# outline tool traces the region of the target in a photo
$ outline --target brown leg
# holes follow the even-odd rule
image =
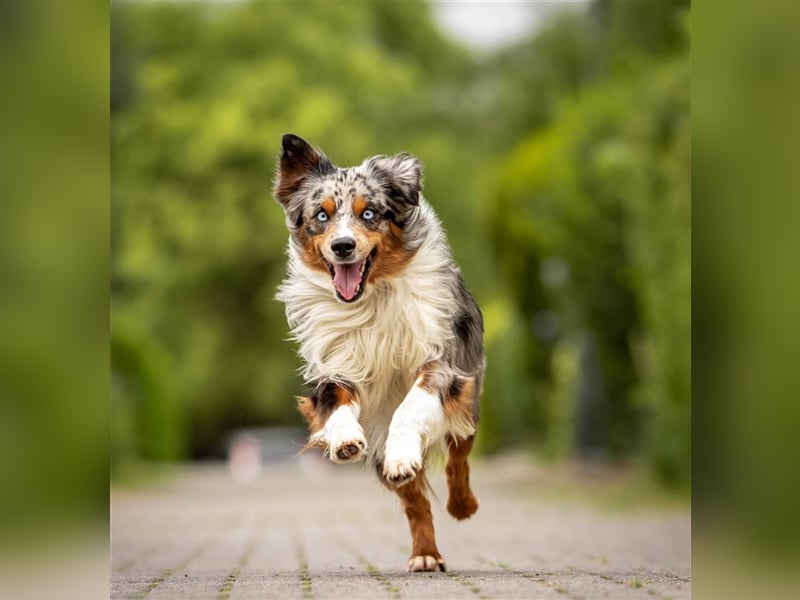
[[[409,524],[412,540],[412,551],[408,563],[408,570],[412,572],[419,571],[446,571],[446,564],[436,546],[432,515],[429,502],[425,493],[426,481],[423,470],[414,479],[401,487],[397,488],[389,484],[381,477],[383,483],[395,492],[401,498]]]
[[[469,480],[469,473],[468,456],[473,446],[474,436],[465,439],[457,440],[449,438],[449,455],[446,467],[446,473],[449,492],[447,507],[448,512],[458,520],[466,519],[477,511],[479,504],[470,487]]]

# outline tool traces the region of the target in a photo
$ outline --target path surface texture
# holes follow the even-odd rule
[[[438,546],[448,564],[446,573],[406,573],[410,542],[406,519],[396,495],[381,486],[370,470],[330,464],[310,455],[265,466],[249,483],[237,482],[225,465],[190,466],[149,487],[117,487],[112,493],[112,598],[313,598],[368,599],[377,598],[690,598],[690,518],[687,507],[635,503],[612,507],[592,497],[603,485],[584,485],[564,498],[550,492],[551,482],[543,469],[517,457],[474,463],[472,486],[482,505],[471,519],[456,523],[443,508],[447,498],[443,472],[433,471],[429,478],[440,501],[432,500]]]

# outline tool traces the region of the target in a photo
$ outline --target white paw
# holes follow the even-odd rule
[[[429,555],[419,555],[410,557],[408,564],[408,572],[431,571],[446,571],[446,565],[444,560],[440,556],[439,558]]]
[[[390,436],[385,446],[383,474],[386,481],[399,487],[413,480],[417,473],[422,469],[423,463],[421,451],[421,441],[418,436],[398,437]]]
[[[327,447],[331,460],[337,463],[346,463],[359,461],[365,456],[367,445],[363,430],[357,419],[357,415],[352,406],[343,406],[336,409],[328,419],[322,431],[316,434],[319,442]]]
[[[337,442],[329,446],[330,457],[332,461],[338,463],[357,462],[364,458],[367,448],[367,443],[362,433],[360,436],[355,436],[349,439]]]
[[[367,443],[361,426],[354,420],[347,423],[334,424],[327,431],[328,448],[331,460],[337,463],[342,463],[355,462],[361,460],[365,455],[367,448]]]

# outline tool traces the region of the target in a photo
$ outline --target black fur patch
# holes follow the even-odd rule
[[[328,381],[323,381],[318,384],[314,396],[314,401],[317,412],[323,419],[327,419],[330,415],[339,405],[339,399],[336,392],[338,388],[343,388],[353,395],[356,393],[354,387],[348,384],[336,383]]]
[[[459,313],[454,322],[454,331],[463,342],[469,339],[472,327],[471,318],[466,312]]]
[[[390,210],[384,211],[384,218],[390,221],[402,229],[404,227],[405,223],[398,219],[395,213]]]
[[[451,381],[448,390],[448,398],[457,398],[460,396],[464,386],[465,380],[459,376],[455,376]]]

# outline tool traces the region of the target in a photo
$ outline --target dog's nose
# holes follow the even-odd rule
[[[331,248],[339,258],[346,258],[352,253],[356,246],[356,241],[352,238],[346,238],[338,238],[332,241]]]

